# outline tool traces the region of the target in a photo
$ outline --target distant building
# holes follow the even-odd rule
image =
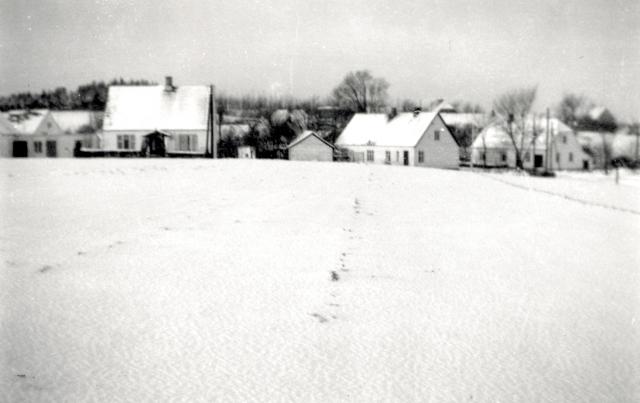
[[[204,156],[206,152],[209,109],[210,87],[201,85],[193,86],[174,86],[171,77],[166,77],[165,85],[147,86],[110,86],[105,113],[101,148],[106,154],[117,155],[180,156]],[[217,142],[217,130],[213,130]]]
[[[289,160],[308,161],[333,161],[333,152],[335,147],[323,139],[315,132],[307,130],[303,132],[292,141],[288,146],[288,150]]]
[[[75,110],[73,111],[51,111],[51,114],[63,133],[61,139],[64,150],[72,148],[73,152],[73,156],[80,156],[80,153],[86,150],[100,149],[103,112],[84,110]]]
[[[352,161],[360,162],[399,165],[445,168],[457,168],[459,164],[459,151],[456,141],[439,113],[416,111],[412,113],[401,113],[389,120],[386,114],[355,114],[336,142],[336,146],[347,150]]]
[[[4,113],[4,117],[13,126],[17,133],[13,140],[11,147],[12,149],[11,156],[18,157],[50,158],[61,157],[72,157],[76,155],[80,147],[80,142],[82,138],[81,134],[70,132],[63,130],[57,121],[54,116],[54,112],[46,109],[36,109],[34,110],[15,110]]]
[[[255,147],[249,146],[238,146],[237,148],[238,158],[241,159],[255,159],[256,157],[256,151]]]
[[[556,117],[549,120],[549,137],[547,142],[546,127],[546,117],[537,116],[526,121],[524,139],[519,131],[514,133],[514,138],[517,145],[523,144],[521,155],[524,168],[528,169],[548,167],[553,170],[570,170],[589,169],[593,168],[592,158],[584,152],[573,131]],[[513,142],[503,126],[500,122],[495,121],[490,124],[477,136],[472,145],[472,162],[473,166],[494,167],[516,167],[516,157]]]
[[[599,169],[604,168],[606,160],[612,158],[611,152],[615,135],[613,133],[602,131],[595,131],[581,130],[576,132],[576,139],[581,146],[584,152],[590,156],[592,160],[592,168]]]
[[[0,114],[0,157],[7,158],[13,156],[14,151],[13,149],[14,145],[14,141],[17,139],[18,135],[17,129],[9,122],[4,114]]]

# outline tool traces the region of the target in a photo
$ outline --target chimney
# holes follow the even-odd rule
[[[413,116],[416,117],[420,114],[421,110],[421,107],[416,107],[413,112]]]
[[[165,76],[165,91],[170,92],[175,90],[175,88],[173,85],[173,83],[172,76]]]

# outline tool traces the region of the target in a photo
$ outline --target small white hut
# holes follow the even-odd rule
[[[249,146],[238,146],[237,149],[237,154],[239,159],[255,159],[256,157],[256,151],[255,147]]]
[[[308,161],[333,161],[333,154],[335,147],[320,136],[315,132],[307,130],[302,133],[291,142],[288,146],[289,156],[289,160]]]

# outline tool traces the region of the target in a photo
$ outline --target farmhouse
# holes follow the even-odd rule
[[[306,130],[294,139],[288,146],[289,160],[308,161],[333,161],[334,146],[323,139],[315,132]]]
[[[355,114],[336,142],[336,146],[346,149],[352,161],[396,165],[417,166],[447,168],[457,168],[459,159],[458,145],[438,112],[422,112],[417,110],[411,113],[401,113],[389,120],[385,114]]]
[[[521,155],[524,167],[528,169],[547,167],[554,170],[567,170],[590,169],[594,166],[591,157],[584,152],[573,131],[557,118],[549,118],[549,134],[547,142],[546,128],[547,122],[545,117],[540,116],[529,119],[525,122],[524,139],[520,131],[514,127],[514,139],[519,148],[522,143]],[[500,121],[495,121],[490,124],[477,136],[472,145],[472,164],[476,166],[491,167],[516,167],[516,157],[513,143],[504,126]]]
[[[207,134],[209,128],[215,136],[215,130],[209,126],[210,97],[211,89],[206,86],[174,86],[171,77],[166,77],[165,85],[147,86],[110,86],[105,113],[101,148],[106,154],[115,155],[174,156],[203,156],[207,151]]]
[[[73,157],[75,147],[79,137],[71,133],[65,133],[55,119],[52,112],[46,109],[36,109],[32,110],[15,110],[5,113],[4,116],[14,128],[16,132],[11,145],[11,155],[15,157],[33,157],[37,158],[52,157]]]

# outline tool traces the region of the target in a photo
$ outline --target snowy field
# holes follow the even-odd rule
[[[616,187],[612,178],[565,173],[554,179],[498,174],[350,164],[235,160],[157,160],[98,159],[94,160],[0,160],[1,212],[0,239],[0,400],[6,402],[156,401],[317,402],[468,402],[635,402],[640,401],[640,189],[634,174],[625,175]]]

